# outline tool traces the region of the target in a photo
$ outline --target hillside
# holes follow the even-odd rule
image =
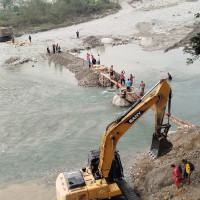
[[[140,195],[141,199],[150,200],[150,199],[155,200],[171,199],[176,200],[196,200],[200,199],[200,127],[194,127],[190,128],[187,128],[183,130],[179,130],[169,135],[168,139],[172,142],[173,148],[171,152],[164,156],[154,160],[147,152],[140,158],[132,169],[131,172],[132,183],[135,191]],[[182,159],[186,159],[190,161],[195,165],[195,169],[191,176],[191,185],[183,185],[183,191],[176,189],[172,175],[173,171],[170,164],[180,164]]]

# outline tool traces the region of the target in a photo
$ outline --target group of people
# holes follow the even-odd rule
[[[127,80],[126,82],[125,79],[125,72],[124,70],[122,71],[121,72],[119,76],[121,85],[125,85],[127,89],[127,90],[131,90],[130,89],[133,84],[133,83],[135,76],[134,77],[131,73],[128,79]],[[143,96],[144,94],[145,84],[142,80],[140,84],[140,96]],[[115,78],[115,71],[113,70],[113,66],[112,64],[109,70],[110,78],[113,79]]]
[[[128,79],[127,80],[126,82],[125,79],[125,75],[124,77],[125,71],[123,71],[125,70],[121,71],[120,75],[120,79],[121,85],[126,85],[126,86],[129,91],[130,88],[133,84],[133,79],[134,77],[131,73]]]
[[[89,68],[93,65],[97,64],[100,65],[100,56],[99,53],[96,59],[92,54],[91,56],[88,52],[87,55],[87,59]]]
[[[131,73],[129,77],[126,82],[125,79],[125,72],[126,71],[122,70],[119,76],[120,82],[122,86],[126,86],[127,90],[131,90],[130,89],[133,84],[133,83],[135,76],[134,77]],[[89,68],[93,65],[97,64],[100,65],[100,56],[98,53],[97,60],[92,54],[91,56],[88,52],[87,54],[87,59]],[[145,83],[142,81],[141,81],[139,86],[140,92],[140,96],[143,96],[144,94],[145,87]],[[113,79],[117,78],[116,77],[116,74],[113,68],[113,65],[111,65],[111,67],[109,69],[110,78]],[[167,74],[167,78],[170,82],[172,79],[172,77],[170,73],[168,72]]]
[[[58,42],[57,44],[53,44],[52,47],[52,51],[54,54],[57,53],[61,53],[61,48],[59,44],[58,46]],[[47,54],[50,54],[50,49],[48,45],[47,48]]]
[[[194,172],[194,168],[195,168],[193,164],[185,159],[182,159],[182,162],[184,166],[184,171],[182,176],[182,169],[181,165],[177,165],[173,164],[171,166],[173,169],[173,178],[175,182],[175,184],[178,190],[179,186],[182,186],[183,188],[183,180],[186,179],[186,184],[190,184],[190,177],[193,170]]]

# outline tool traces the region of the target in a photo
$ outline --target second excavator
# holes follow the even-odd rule
[[[133,125],[153,106],[155,111],[155,131],[153,134],[152,143],[150,152],[154,158],[161,156],[169,152],[172,148],[172,144],[166,139],[169,128],[170,128],[169,121],[171,102],[171,88],[165,79],[162,79],[134,104],[130,107],[126,113],[113,122],[109,124],[105,132],[102,137],[102,141],[100,149],[91,151],[89,155],[88,166],[71,173],[68,172],[60,173],[56,181],[57,200],[71,200],[112,199],[116,199],[116,196],[123,195],[128,200],[136,200],[138,199],[137,195],[133,192],[129,186],[124,180],[123,169],[118,151],[116,151],[116,147],[119,140],[126,132]],[[165,125],[163,122],[163,121],[167,103],[168,101],[168,121]],[[153,90],[157,87],[156,91]]]

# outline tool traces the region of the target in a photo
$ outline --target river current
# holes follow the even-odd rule
[[[44,61],[33,64],[29,63],[14,67],[4,67],[0,68],[0,105],[1,109],[0,116],[0,185],[38,179],[43,174],[54,171],[63,169],[71,171],[75,170],[87,164],[87,155],[90,150],[98,149],[101,144],[101,138],[108,124],[117,118],[125,112],[128,108],[123,108],[115,107],[111,102],[116,91],[111,88],[83,88],[79,87],[74,75],[65,68],[55,64]],[[200,75],[199,60],[192,65],[187,66],[186,61],[187,55],[183,54],[182,49],[176,49],[166,53],[161,51],[147,52],[144,51],[138,46],[130,44],[128,45],[91,49],[89,53],[94,54],[96,57],[98,52],[101,57],[101,63],[109,67],[112,64],[117,72],[124,70],[126,71],[126,79],[130,73],[135,74],[135,84],[137,87],[142,79],[146,84],[146,91],[152,87],[162,77],[166,77],[169,71],[173,78],[171,85],[173,91],[172,106],[172,114],[182,119],[190,122],[199,125],[200,107],[199,108],[200,85]],[[154,113],[150,110],[125,134],[118,144],[118,149],[121,153],[122,159],[126,160],[122,165],[128,165],[141,153],[148,150],[151,144],[151,138],[154,131]],[[83,51],[79,56],[85,58],[87,51]],[[176,130],[177,125],[172,124],[171,130]],[[55,182],[54,178],[51,182]]]

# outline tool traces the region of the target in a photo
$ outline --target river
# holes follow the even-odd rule
[[[4,197],[13,191],[16,199],[24,199],[20,196],[25,187],[27,191],[33,192],[36,196],[27,199],[40,199],[37,197],[43,190],[38,190],[48,184],[52,191],[47,195],[43,194],[41,199],[55,198],[55,179],[59,171],[67,170],[72,171],[77,169],[87,164],[87,155],[89,151],[99,148],[101,143],[101,138],[108,124],[116,119],[126,111],[126,108],[115,107],[111,101],[116,92],[111,88],[83,88],[79,87],[73,74],[63,67],[46,61],[41,61],[33,65],[29,63],[14,67],[4,67],[0,68],[0,93],[1,97],[0,104],[1,110],[0,129],[0,187],[1,185],[0,196]],[[114,69],[118,72],[122,70],[126,71],[126,78],[131,73],[135,75],[135,84],[137,87],[142,79],[146,84],[146,90],[150,89],[161,77],[165,77],[168,71],[172,74],[173,81],[170,83],[173,91],[172,108],[172,114],[182,119],[190,122],[199,125],[200,108],[199,106],[200,82],[199,78],[200,72],[199,61],[187,67],[186,62],[187,55],[183,54],[181,49],[176,49],[166,53],[159,51],[149,52],[143,51],[138,45],[128,44],[129,45],[100,47],[88,51],[96,56],[98,52],[101,57],[101,62],[107,66],[114,65]],[[140,154],[150,148],[152,134],[154,131],[154,115],[153,111],[149,111],[128,131],[120,141],[118,145],[125,169],[126,176],[128,176],[128,170],[130,166]],[[41,188],[36,184],[33,188],[33,183],[40,180]],[[79,56],[85,58],[87,51],[83,51]],[[173,124],[171,130],[176,130],[177,126]],[[47,193],[49,188],[42,193]],[[5,199],[12,199],[11,193],[9,198]],[[27,186],[22,186],[28,182]],[[9,190],[4,190],[6,186]]]

